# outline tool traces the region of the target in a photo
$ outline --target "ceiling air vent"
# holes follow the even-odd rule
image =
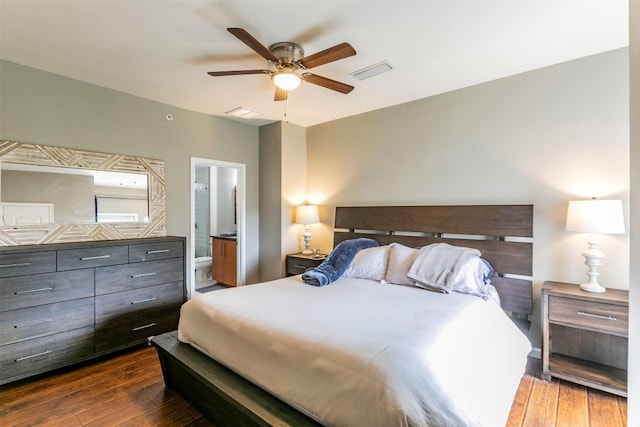
[[[259,112],[246,107],[241,106],[234,109],[228,111],[224,114],[227,114],[235,117],[248,119],[257,117],[262,115],[263,114]]]
[[[356,71],[349,74],[355,78],[359,80],[364,80],[389,71],[393,68],[386,60],[382,62],[378,63]]]

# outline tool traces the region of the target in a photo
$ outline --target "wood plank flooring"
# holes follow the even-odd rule
[[[213,425],[176,393],[165,388],[155,348],[141,347],[128,352],[36,378],[4,386],[0,391],[0,425],[4,427],[17,426],[175,426],[204,427]],[[524,375],[514,401],[507,427],[627,427],[626,411],[627,399],[562,381],[544,382],[530,375]]]

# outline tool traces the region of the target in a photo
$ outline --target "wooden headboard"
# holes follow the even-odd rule
[[[447,243],[453,245],[477,248],[496,270],[491,282],[499,292],[503,309],[516,318],[526,319],[532,312],[532,281],[533,205],[454,205],[452,206],[391,206],[369,207],[336,207],[334,245],[346,240],[361,237],[372,238],[382,245],[397,242],[414,248],[434,243]]]

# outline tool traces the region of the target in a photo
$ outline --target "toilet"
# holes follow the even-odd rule
[[[212,263],[212,259],[209,255],[204,257],[199,257],[195,258],[195,283],[206,283],[212,281],[211,275]]]

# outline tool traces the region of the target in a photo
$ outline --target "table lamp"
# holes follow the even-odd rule
[[[588,249],[581,253],[585,258],[585,263],[589,269],[587,273],[589,279],[587,283],[581,284],[580,288],[585,291],[601,293],[607,290],[598,283],[598,268],[602,265],[603,252],[599,250],[598,245],[597,234],[624,234],[625,230],[622,205],[622,200],[604,200],[590,199],[592,200],[569,201],[566,222],[566,230],[576,232],[591,233],[588,243]]]
[[[310,247],[311,232],[310,231],[309,225],[319,223],[319,218],[318,207],[315,205],[302,205],[297,207],[296,218],[296,223],[305,225],[305,230],[303,234],[305,248],[301,253],[305,255],[310,255],[313,253]]]

